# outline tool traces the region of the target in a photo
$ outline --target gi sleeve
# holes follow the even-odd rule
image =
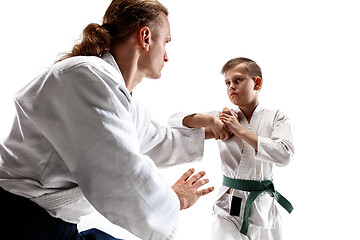
[[[273,119],[273,123],[271,135],[270,137],[264,137],[258,136],[258,148],[257,153],[255,157],[256,160],[265,161],[274,163],[279,166],[286,166],[289,162],[294,153],[294,148],[290,126],[288,118],[281,112],[277,111]]]
[[[88,201],[104,216],[112,222],[126,229],[142,239],[173,239],[176,230],[180,205],[176,194],[157,173],[157,169],[150,157],[140,154],[139,149],[138,137],[129,114],[129,100],[124,93],[123,86],[114,87],[115,84],[112,77],[105,71],[91,65],[84,65],[80,64],[62,72],[49,73],[36,91],[30,90],[33,103],[22,103],[30,118],[52,144],[63,160]]]
[[[201,160],[203,155],[205,135],[204,129],[200,128],[188,128],[183,126],[182,124],[166,126],[161,126],[152,120],[150,121],[144,121],[148,123],[146,131],[142,139],[142,148],[145,154],[151,157],[151,158],[158,167],[172,166],[178,164]],[[169,121],[171,122],[176,117],[172,116]]]

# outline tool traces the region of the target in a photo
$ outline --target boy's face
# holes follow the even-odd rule
[[[227,86],[227,93],[229,98],[232,103],[240,107],[244,107],[255,106],[258,104],[258,92],[261,87],[261,78],[252,79],[249,74],[244,64],[240,64],[229,70],[225,74],[225,83]]]

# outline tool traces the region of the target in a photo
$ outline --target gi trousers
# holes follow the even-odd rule
[[[250,222],[248,232],[246,236],[240,233],[240,229],[241,225],[237,226],[234,222],[221,216],[215,215],[214,218],[215,218],[212,227],[211,240],[282,240],[281,227],[281,218],[279,218],[276,224],[274,229],[269,229],[263,228],[253,225]]]
[[[68,223],[58,218],[52,217],[47,211],[35,203],[28,199],[11,193],[0,188],[0,239],[5,240],[9,239],[10,240],[119,240],[98,229],[91,229],[78,233],[77,224]]]

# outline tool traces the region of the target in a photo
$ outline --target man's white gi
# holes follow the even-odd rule
[[[149,113],[131,96],[126,87],[119,68],[110,53],[105,52],[102,57],[73,57],[55,64],[47,71],[18,92],[15,98],[16,110],[16,118],[9,136],[0,145],[0,186],[8,191],[30,199],[44,208],[53,216],[72,223],[77,223],[80,217],[91,212],[91,205],[112,222],[128,230],[142,239],[173,239],[176,231],[180,206],[178,197],[157,172],[157,166],[169,166],[180,163],[198,160],[202,157],[204,145],[204,129],[174,128],[162,127],[152,121]]]

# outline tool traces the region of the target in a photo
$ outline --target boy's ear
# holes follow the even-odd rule
[[[151,32],[149,28],[145,26],[141,28],[140,28],[139,32],[138,30],[139,42],[140,46],[146,51],[149,51],[151,38]]]
[[[255,81],[255,85],[254,89],[256,90],[260,90],[262,86],[262,79],[259,77],[257,77],[253,80]]]

